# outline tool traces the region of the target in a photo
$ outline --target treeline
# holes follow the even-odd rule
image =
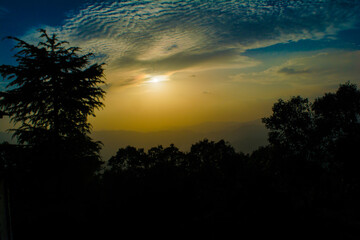
[[[53,239],[67,237],[111,239],[123,236],[160,236],[172,238],[185,237],[190,233],[202,237],[218,239],[224,237],[266,237],[275,236],[286,239],[309,238],[355,239],[359,236],[360,198],[360,167],[358,151],[360,144],[360,92],[355,85],[348,83],[340,86],[336,93],[328,93],[312,102],[301,97],[294,97],[286,101],[280,99],[273,107],[273,114],[263,120],[269,131],[269,145],[262,147],[250,154],[239,153],[226,141],[213,142],[206,139],[193,144],[189,152],[182,152],[173,145],[167,147],[157,146],[146,151],[132,147],[120,148],[116,154],[100,166],[91,156],[75,156],[70,149],[76,149],[76,142],[38,148],[27,148],[2,144],[1,171],[11,177],[12,207],[14,235],[19,239],[29,236],[49,236]],[[55,156],[54,152],[60,145],[69,147]]]

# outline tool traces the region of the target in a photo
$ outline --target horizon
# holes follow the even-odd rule
[[[147,151],[153,147],[161,146],[168,147],[171,143],[180,150],[186,152],[190,151],[191,146],[196,143],[205,139],[212,141],[218,141],[223,140],[231,145],[238,152],[249,154],[262,146],[268,145],[267,131],[263,123],[258,119],[254,121],[242,122],[206,122],[200,124],[165,130],[144,132],[140,131],[124,130],[95,130],[89,135],[96,141],[101,141],[103,145],[100,151],[100,155],[104,161],[108,161],[110,157],[115,156],[118,149],[132,146]],[[0,142],[16,143],[9,132],[0,131]]]

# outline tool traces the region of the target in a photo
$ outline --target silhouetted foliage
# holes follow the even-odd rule
[[[300,97],[294,97],[287,101],[280,100],[274,104],[273,113],[270,117],[264,118],[263,121],[269,130],[269,146],[254,152],[251,156],[264,167],[268,165],[268,172],[277,174],[275,178],[281,188],[292,195],[291,208],[306,211],[326,226],[335,225],[334,231],[338,234],[351,224],[359,218],[360,211],[354,200],[360,200],[360,186],[359,176],[360,166],[357,149],[360,143],[360,92],[354,84],[347,83],[341,85],[336,93],[327,93],[322,97],[317,98],[313,103]],[[338,211],[350,211],[354,213],[347,216],[348,220],[344,222],[340,219]],[[346,239],[350,238],[351,233]]]
[[[99,85],[104,83],[101,79],[103,75],[103,69],[101,64],[90,64],[90,58],[93,54],[79,55],[79,47],[66,47],[67,42],[58,40],[55,34],[49,36],[45,30],[40,30],[40,43],[34,45],[14,37],[8,37],[17,42],[15,49],[20,49],[15,55],[18,66],[0,65],[0,73],[8,84],[6,90],[0,93],[0,110],[9,115],[16,128],[11,130],[20,144],[26,144],[32,146],[34,150],[31,157],[37,161],[34,170],[53,172],[73,171],[72,175],[76,175],[74,169],[83,169],[83,162],[88,162],[85,166],[92,166],[87,168],[93,173],[100,165],[99,151],[101,147],[100,142],[94,142],[88,135],[92,126],[88,122],[88,116],[94,116],[94,110],[103,107],[102,100],[104,96],[104,92]]]
[[[1,92],[0,103],[1,110],[9,114],[12,122],[20,124],[18,128],[13,130],[20,143],[36,144],[48,141],[50,136],[58,138],[72,137],[89,133],[91,125],[87,121],[88,115],[94,115],[94,110],[103,106],[102,99],[105,92],[97,85],[102,84],[103,71],[102,65],[94,64],[88,67],[92,54],[78,55],[79,47],[65,47],[67,42],[59,41],[55,35],[49,36],[45,30],[40,30],[42,41],[36,46],[14,37],[9,37],[17,42],[16,48],[21,49],[15,56],[18,66],[0,65],[0,72],[4,79],[10,81],[5,92]]]
[[[320,143],[322,153],[321,160],[326,167],[332,170],[341,172],[348,177],[354,177],[359,174],[352,172],[359,170],[360,164],[358,159],[357,146],[359,146],[360,140],[360,92],[354,84],[348,83],[340,86],[336,93],[327,93],[322,97],[316,99],[313,105],[313,109],[316,115],[317,132]]]
[[[80,49],[76,47],[67,47],[67,42],[59,41],[55,35],[49,36],[45,30],[40,30],[40,41],[37,46],[14,37],[8,37],[18,44],[14,47],[19,50],[15,55],[18,66],[0,65],[0,73],[7,84],[6,90],[0,93],[0,111],[8,114],[16,129],[12,130],[20,145],[14,146],[1,145],[3,166],[11,164],[12,168],[7,167],[7,179],[11,181],[14,213],[14,237],[19,239],[31,236],[41,239],[49,233],[60,232],[61,226],[64,222],[69,222],[76,211],[85,210],[81,205],[88,201],[88,189],[94,180],[94,174],[99,168],[102,163],[99,154],[101,144],[92,140],[88,135],[92,129],[87,117],[94,116],[95,109],[100,109],[103,105],[102,100],[105,93],[99,85],[103,84],[103,64],[90,64],[92,54],[79,55]],[[52,239],[61,238],[69,232],[65,231]],[[42,225],[41,232],[36,226]]]
[[[310,139],[314,130],[314,121],[313,114],[311,110],[311,105],[307,99],[306,99],[299,96],[291,98],[288,102],[281,99],[273,105],[273,114],[267,118],[263,118],[266,128],[270,129],[269,136],[269,143],[278,146],[282,147],[293,154],[301,152],[310,147]]]
[[[354,164],[359,161],[350,160],[356,158],[355,150],[360,136],[360,92],[354,84],[347,83],[340,86],[336,93],[328,93],[311,103],[306,99],[299,97],[294,97],[287,101],[280,100],[274,104],[273,113],[269,118],[263,118],[263,121],[269,130],[269,143],[281,153],[282,157],[287,159],[292,158],[301,161],[310,161],[317,162],[330,171],[343,171],[344,163],[350,161]]]

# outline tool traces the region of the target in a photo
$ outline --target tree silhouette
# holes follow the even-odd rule
[[[360,169],[360,161],[357,159],[358,155],[357,148],[360,143],[360,92],[355,84],[346,83],[341,85],[340,86],[336,93],[326,93],[323,97],[317,98],[314,102],[313,107],[316,117],[317,132],[322,151],[321,160],[324,166],[325,166],[330,170],[342,175],[349,181],[355,181],[360,185],[360,179],[358,172]]]
[[[108,160],[107,165],[111,170],[111,172],[119,174],[127,170],[132,171],[146,168],[147,164],[146,163],[146,155],[143,149],[137,149],[134,147],[129,146],[125,148],[120,148],[117,152],[115,156],[112,157]]]
[[[67,42],[58,40],[55,34],[49,36],[45,30],[40,30],[40,42],[36,45],[29,43],[15,37],[7,37],[17,43],[15,48],[20,50],[15,54],[17,66],[5,65],[0,65],[0,73],[7,84],[6,90],[0,93],[0,112],[8,114],[15,127],[11,130],[21,146],[15,148],[20,154],[5,154],[6,161],[11,161],[17,165],[12,173],[13,185],[12,191],[14,202],[14,228],[18,239],[30,236],[42,237],[50,233],[59,232],[63,223],[73,221],[72,225],[56,237],[60,238],[73,230],[80,229],[86,225],[87,221],[76,224],[76,218],[85,219],[85,214],[74,214],[78,209],[87,212],[85,203],[90,201],[87,190],[94,179],[94,173],[101,163],[99,153],[101,146],[100,142],[93,141],[88,135],[91,129],[91,125],[88,121],[88,116],[95,116],[94,111],[103,107],[104,90],[99,86],[103,83],[103,64],[91,64],[92,54],[81,55],[79,47],[67,47]],[[26,216],[34,216],[32,221]],[[41,230],[37,229],[39,225],[43,226]]]
[[[314,123],[313,113],[311,109],[311,103],[306,99],[299,96],[293,97],[288,102],[281,99],[276,103],[274,105],[272,109],[273,113],[270,117],[264,118],[262,120],[266,127],[270,130],[269,135],[269,143],[277,146],[281,146],[293,154],[300,152],[309,147],[309,140],[314,130]]]
[[[287,101],[280,99],[273,107],[273,114],[269,117],[262,119],[269,131],[269,141],[270,145],[255,152],[251,156],[255,161],[267,171],[269,175],[273,175],[275,190],[284,192],[291,198],[287,198],[286,203],[289,207],[290,212],[299,219],[304,219],[309,225],[298,224],[308,229],[315,228],[316,222],[320,223],[319,228],[327,229],[325,233],[329,236],[334,236],[338,237],[349,229],[353,230],[351,221],[358,218],[360,210],[357,203],[360,199],[360,163],[358,159],[358,147],[360,143],[360,92],[355,84],[346,83],[340,85],[336,93],[328,93],[311,103],[306,99],[299,97],[294,97]],[[351,213],[345,221],[340,221],[342,214],[334,213],[339,210]],[[330,226],[335,226],[330,230]],[[352,232],[350,235],[355,236]]]
[[[97,85],[102,84],[103,71],[102,64],[93,64],[89,66],[91,54],[79,55],[80,48],[76,47],[65,47],[67,42],[58,40],[55,34],[49,36],[45,30],[40,30],[42,41],[37,45],[33,45],[15,37],[7,37],[17,42],[16,48],[20,49],[15,56],[18,66],[0,65],[0,73],[6,81],[10,81],[5,92],[0,93],[0,109],[8,114],[13,122],[20,125],[17,129],[13,129],[15,135],[20,143],[37,144],[45,142],[70,138],[89,133],[91,126],[87,121],[89,115],[94,116],[94,110],[103,107],[102,101],[105,92]]]
[[[360,92],[354,84],[347,83],[341,84],[336,93],[327,93],[322,97],[317,98],[313,103],[299,96],[293,97],[287,101],[280,99],[273,107],[273,115],[262,119],[269,131],[269,142],[273,147],[278,148],[282,155],[286,158],[293,157],[305,160],[321,161],[324,168],[330,167],[341,168],[344,159],[350,159],[357,155],[352,154],[356,144],[359,142],[360,130]]]

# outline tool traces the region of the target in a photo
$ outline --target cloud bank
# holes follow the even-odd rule
[[[63,26],[55,28],[47,28],[73,44],[81,47],[86,51],[94,52],[101,60],[107,63],[108,69],[116,78],[116,82],[112,79],[114,85],[127,85],[141,82],[146,75],[171,74],[179,71],[224,68],[241,68],[257,65],[256,61],[241,55],[246,50],[269,46],[274,44],[305,39],[317,40],[325,38],[333,38],[339,30],[351,28],[356,22],[360,8],[360,4],[354,0],[323,0],[313,1],[299,0],[293,1],[281,0],[277,1],[267,0],[199,1],[140,1],[131,0],[127,1],[110,1],[88,4],[81,10],[68,16]],[[308,73],[306,69],[298,70],[288,67],[277,70],[279,74],[295,75]]]

